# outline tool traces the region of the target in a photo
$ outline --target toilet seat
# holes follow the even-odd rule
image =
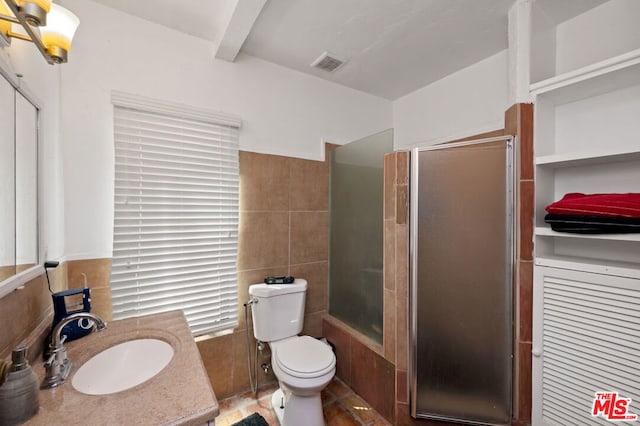
[[[330,346],[316,339],[309,336],[301,336],[295,338],[289,339],[277,345],[277,349],[274,353],[276,362],[281,370],[288,375],[298,378],[312,378],[321,376],[330,372],[335,368],[335,356]]]

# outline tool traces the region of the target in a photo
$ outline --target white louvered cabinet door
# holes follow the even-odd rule
[[[584,269],[598,270],[591,265],[576,264],[576,270],[570,269],[565,261],[562,267],[536,266],[534,272],[533,345],[533,401],[532,424],[536,426],[557,425],[561,426],[578,425],[639,425],[640,421],[618,421],[611,423],[601,415],[596,417],[591,415],[596,392],[618,392],[619,397],[631,398],[627,413],[640,415],[640,271],[635,269],[613,268],[601,268],[604,273],[584,272]]]

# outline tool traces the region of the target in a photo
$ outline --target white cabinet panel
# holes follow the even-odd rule
[[[640,414],[640,283],[637,270],[620,268],[611,271],[618,275],[583,272],[585,268],[594,269],[594,265],[572,264],[565,261],[564,268],[536,266],[534,271],[533,414],[532,419],[533,425],[594,425],[611,424],[602,417],[592,417],[591,412],[596,391],[618,392],[621,397],[632,398],[629,413]],[[565,269],[569,265],[576,269]],[[621,422],[617,424],[632,424]]]

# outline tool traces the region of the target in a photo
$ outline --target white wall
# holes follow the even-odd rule
[[[640,17],[640,0],[612,0],[607,2],[557,26],[556,33],[556,73],[563,73],[621,54],[640,48],[640,26],[638,22]]]
[[[531,72],[530,76],[533,83],[555,76],[556,50],[556,23],[538,4],[538,2],[534,2],[532,9],[531,60],[530,64],[531,68]]]
[[[504,113],[508,106],[508,73],[507,51],[505,50],[407,95],[393,102],[394,144],[396,149],[405,149],[418,144],[432,144],[493,130],[504,128]]]
[[[242,150],[321,160],[323,153],[322,139],[342,144],[392,127],[391,102],[248,56],[240,56],[235,64],[213,59],[213,44],[85,0],[64,0],[63,4],[79,16],[81,23],[75,37],[69,59],[62,72],[62,120],[61,133],[65,178],[66,255],[68,259],[110,257],[112,250],[113,202],[113,123],[110,97],[112,89],[216,110],[237,115],[244,121],[239,140]]]

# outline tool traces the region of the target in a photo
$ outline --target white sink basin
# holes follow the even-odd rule
[[[95,355],[81,366],[72,379],[72,386],[81,393],[93,395],[101,395],[119,392],[133,387],[150,379],[160,372],[170,361],[175,353],[172,346],[163,340],[155,339],[139,339],[128,341],[111,347]]]

